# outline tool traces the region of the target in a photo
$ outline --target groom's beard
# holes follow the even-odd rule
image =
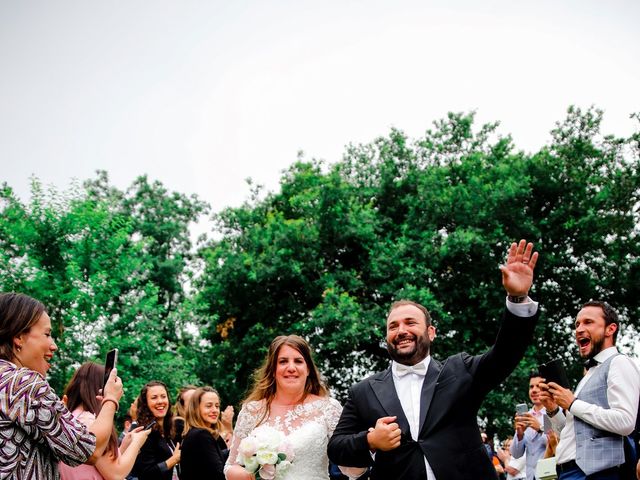
[[[396,338],[392,344],[387,341],[387,350],[392,359],[399,363],[406,365],[414,365],[424,359],[429,354],[431,342],[426,331],[424,335],[419,337],[408,333],[402,335]],[[415,343],[413,348],[403,352],[399,352],[395,343],[407,338],[414,339]]]

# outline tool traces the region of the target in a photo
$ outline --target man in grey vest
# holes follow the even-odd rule
[[[640,371],[631,359],[619,353],[615,345],[619,324],[617,313],[607,302],[591,301],[584,304],[575,320],[575,336],[581,358],[585,361],[585,374],[573,393],[555,383],[541,384],[541,399],[556,430],[561,432],[556,454],[559,480],[618,480],[620,476],[619,466],[625,463],[623,437],[632,433],[635,426],[640,394]]]

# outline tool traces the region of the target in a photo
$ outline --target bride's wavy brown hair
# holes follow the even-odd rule
[[[252,390],[242,403],[265,400],[265,408],[260,419],[257,423],[258,426],[268,417],[271,404],[276,393],[277,386],[275,377],[277,366],[278,355],[281,348],[286,345],[298,351],[303,357],[308,368],[309,372],[305,385],[304,393],[300,400],[302,403],[309,394],[320,396],[328,396],[329,392],[328,388],[322,379],[320,374],[313,360],[311,350],[308,342],[298,335],[289,335],[285,336],[278,336],[271,343],[267,355],[263,364],[253,375],[254,384]]]

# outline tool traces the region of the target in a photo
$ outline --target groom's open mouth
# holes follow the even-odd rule
[[[404,336],[401,338],[397,339],[394,343],[395,346],[399,348],[403,348],[414,345],[416,340],[414,336]]]
[[[579,345],[579,350],[581,354],[588,352],[589,349],[591,344],[591,339],[587,337],[582,337],[577,339],[578,347]]]

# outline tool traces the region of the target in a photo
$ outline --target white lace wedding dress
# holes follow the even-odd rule
[[[338,422],[342,409],[341,405],[334,399],[325,397],[295,407],[283,416],[271,416],[261,424],[273,427],[285,434],[287,439],[294,449],[294,458],[292,464],[284,473],[282,480],[325,480],[329,479],[328,470],[327,443]],[[254,401],[245,404],[238,415],[231,446],[227,467],[236,463],[238,444],[251,433],[262,416],[265,401]]]

